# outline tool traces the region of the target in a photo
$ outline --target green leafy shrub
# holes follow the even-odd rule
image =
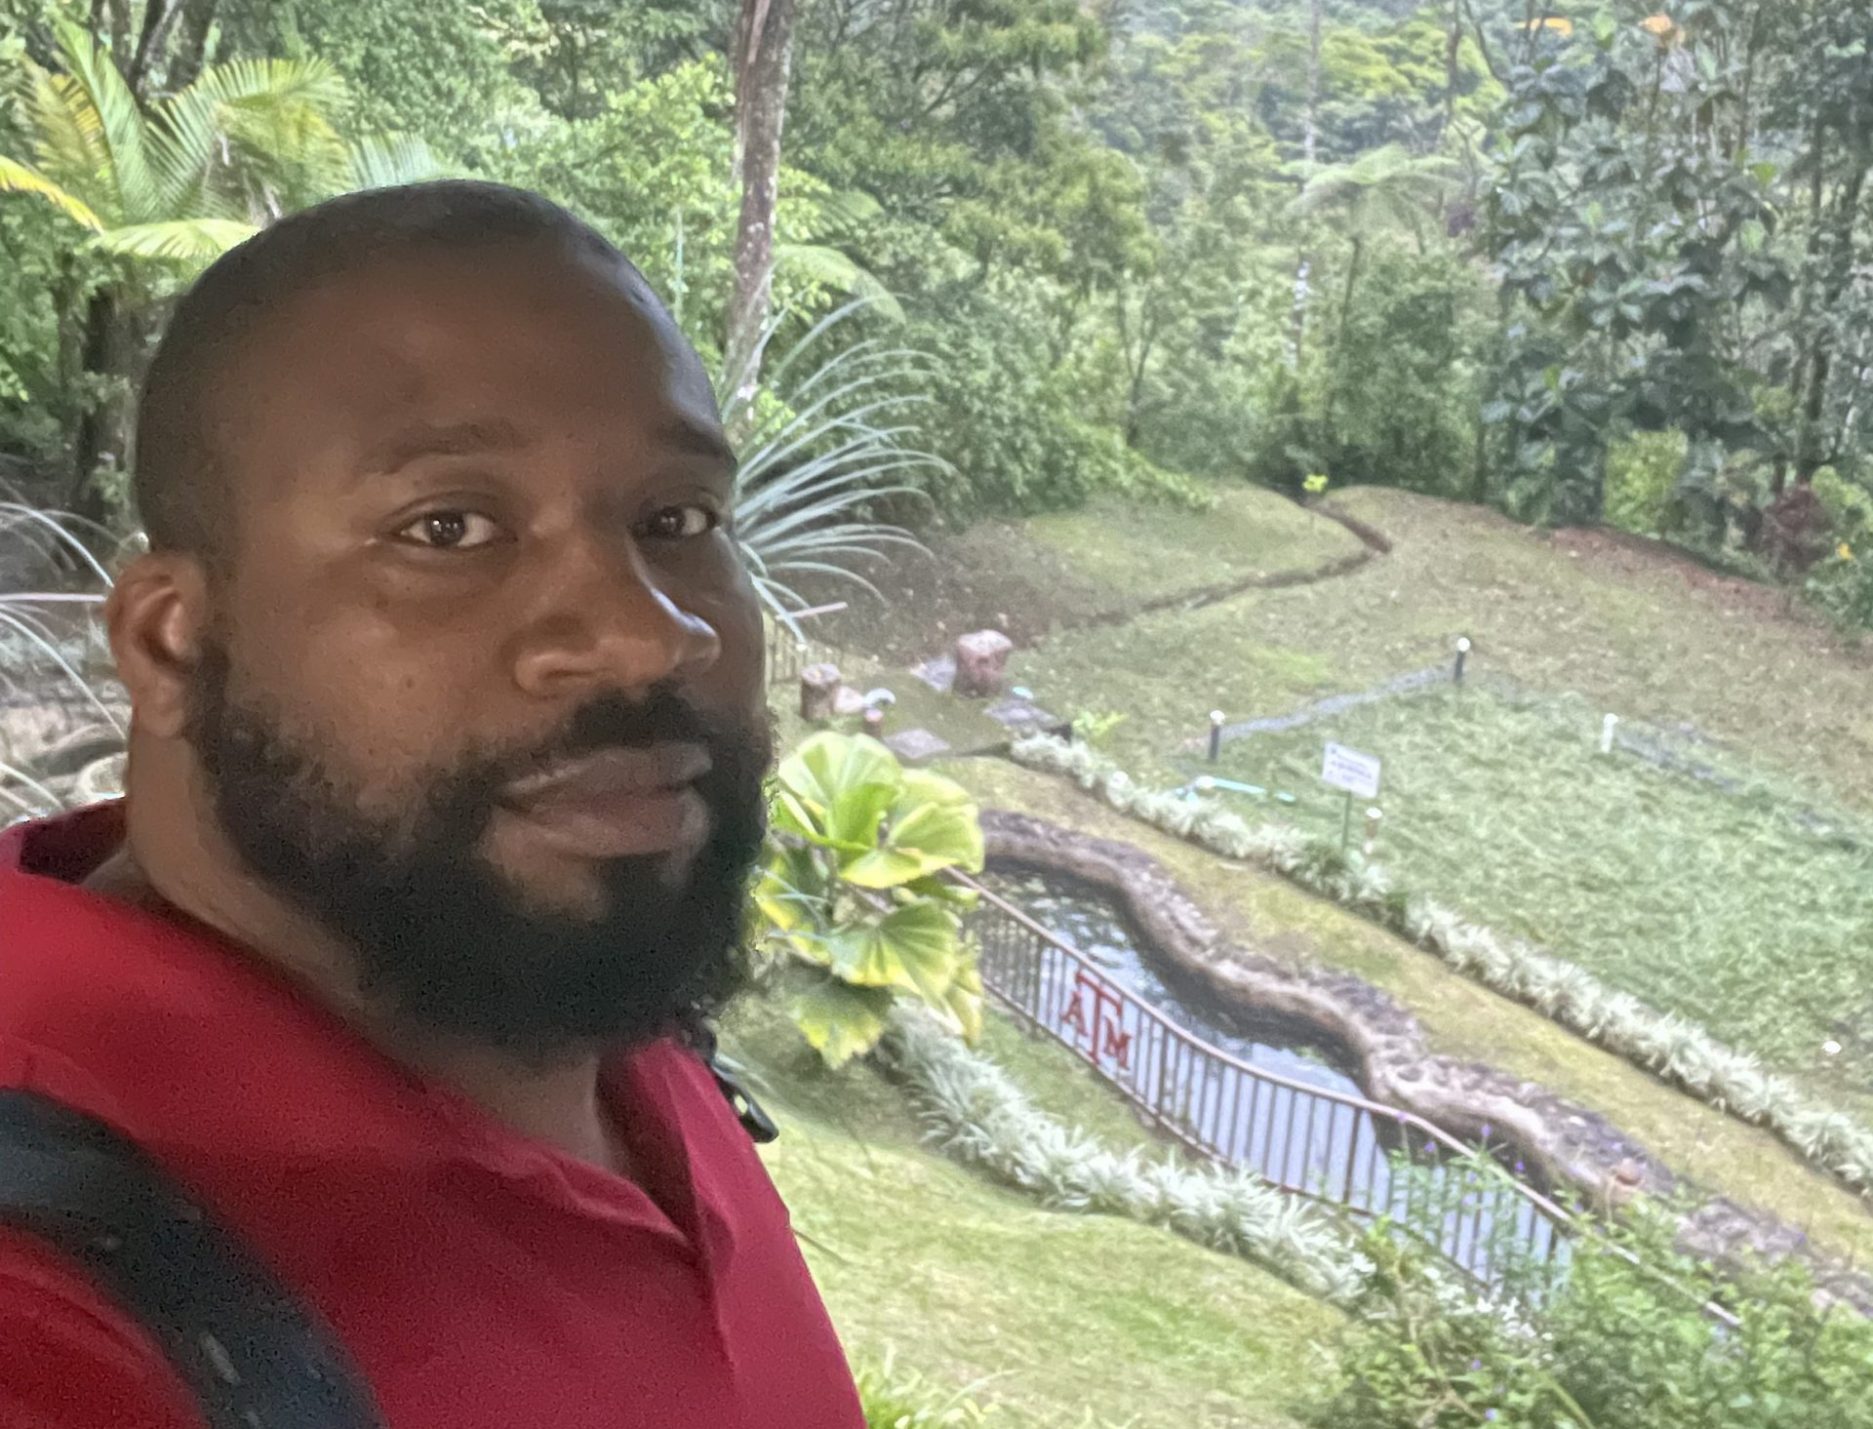
[[[1322,395],[1331,476],[1343,484],[1374,482],[1437,495],[1455,495],[1465,491],[1473,475],[1478,391],[1475,352],[1480,336],[1481,288],[1473,271],[1457,254],[1393,251],[1376,259],[1329,353]]]
[[[948,870],[981,871],[985,849],[976,807],[959,784],[928,772],[905,769],[885,746],[870,738],[828,732],[815,735],[782,762],[777,775],[769,855],[755,888],[755,901],[787,978],[788,1011],[804,1036],[831,1068],[870,1051],[884,1034],[892,1006],[906,996],[928,1008],[950,1031],[974,1040],[982,1026],[982,985],[974,957],[962,939],[961,916],[973,899],[941,876]]]
[[[1311,1418],[1320,1429],[1455,1429],[1486,1424],[1508,1429],[1863,1429],[1873,1426],[1873,1321],[1818,1303],[1811,1278],[1792,1263],[1724,1271],[1673,1248],[1670,1219],[1656,1210],[1609,1229],[1608,1241],[1582,1243],[1541,1309],[1510,1315],[1456,1292],[1402,1239],[1373,1235],[1367,1246],[1380,1271],[1369,1282],[1342,1350],[1343,1388]],[[1702,1308],[1711,1302],[1728,1305],[1738,1323],[1733,1327]]]
[[[954,474],[927,487],[942,514],[957,521],[988,513],[1025,514],[1075,507],[1096,491],[1139,483],[1143,465],[1133,465],[1115,434],[1084,419],[1085,396],[1065,374],[1046,340],[1047,319],[1019,295],[969,290],[912,318],[904,334],[905,344],[929,354],[932,368],[921,388],[928,400],[918,415],[921,442],[927,449],[944,453]]]
[[[1685,462],[1686,442],[1681,432],[1639,432],[1613,443],[1608,452],[1606,476],[1606,519],[1611,525],[1642,535],[1664,535],[1673,533],[1674,491]]]
[[[1462,495],[1470,489],[1475,469],[1479,354],[1483,333],[1479,282],[1463,262],[1453,254],[1380,253],[1337,330],[1322,338],[1295,370],[1280,365],[1269,370],[1256,403],[1260,418],[1245,463],[1251,479],[1299,494],[1311,475],[1326,474],[1337,484],[1383,484],[1438,495]]]
[[[1833,557],[1817,566],[1808,579],[1806,589],[1811,600],[1840,625],[1857,630],[1873,629],[1873,552],[1863,554],[1847,542],[1842,542]]]

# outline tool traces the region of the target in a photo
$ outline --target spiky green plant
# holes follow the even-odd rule
[[[916,394],[924,356],[874,336],[842,341],[867,303],[848,303],[816,322],[765,375],[753,396],[745,396],[741,373],[725,373],[720,384],[725,424],[744,453],[736,485],[736,529],[762,598],[777,619],[798,635],[793,613],[809,603],[791,582],[808,575],[831,576],[873,591],[861,568],[895,549],[923,549],[903,527],[873,515],[881,502],[918,497],[922,481],[952,471],[947,462],[915,447],[909,413],[922,400]],[[786,320],[782,314],[769,323],[770,339]]]
[[[100,615],[111,582],[109,572],[81,537],[82,523],[58,519],[27,503],[0,499],[0,553],[52,568],[52,555],[60,554],[81,573],[73,589],[0,589],[0,694],[12,701],[41,699],[50,704],[77,705],[87,710],[91,730],[121,740],[125,734],[118,706],[109,699],[92,672],[108,655]],[[71,795],[37,768],[31,752],[15,752],[0,734],[0,823],[57,811],[68,804]]]

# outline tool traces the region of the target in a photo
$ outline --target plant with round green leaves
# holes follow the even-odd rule
[[[888,1015],[900,998],[922,1003],[952,1032],[974,1041],[981,1029],[983,989],[974,956],[963,939],[962,918],[974,897],[945,878],[949,871],[980,872],[985,848],[977,808],[961,785],[926,771],[905,769],[887,748],[871,738],[828,732],[815,735],[783,761],[777,774],[768,857],[754,892],[775,961],[782,965],[790,1014],[807,1041],[833,1069],[872,1050],[886,1031]]]

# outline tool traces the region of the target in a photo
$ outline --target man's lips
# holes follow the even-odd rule
[[[708,830],[708,808],[694,786],[713,767],[705,749],[695,744],[667,743],[648,746],[608,749],[560,761],[511,783],[500,796],[502,807],[526,820],[549,844],[574,856],[598,859],[664,853],[697,847]]]

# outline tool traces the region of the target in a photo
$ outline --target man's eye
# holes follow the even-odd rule
[[[703,536],[720,526],[722,517],[713,507],[694,503],[688,503],[664,508],[656,512],[644,523],[643,534],[653,539],[666,540],[684,540]]]
[[[397,533],[399,539],[434,549],[456,550],[473,549],[489,545],[503,538],[502,529],[488,517],[470,511],[434,511],[418,517]]]

